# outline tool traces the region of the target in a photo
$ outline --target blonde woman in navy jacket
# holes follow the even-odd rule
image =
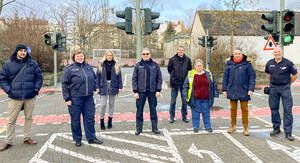
[[[117,95],[122,88],[122,79],[121,70],[117,61],[116,61],[114,53],[110,50],[107,50],[102,60],[99,65],[97,73],[97,78],[96,82],[97,87],[97,91],[100,96],[101,103],[100,122],[100,126],[102,130],[105,130],[104,117],[107,104],[107,100],[109,99],[109,112],[108,123],[107,128],[112,128],[112,121],[114,110],[115,99]]]

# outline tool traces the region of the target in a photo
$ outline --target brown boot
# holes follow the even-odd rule
[[[236,125],[234,125],[228,129],[227,132],[228,133],[232,133],[236,131]]]
[[[6,143],[4,144],[0,147],[0,151],[3,151],[11,147],[13,145],[9,144]]]
[[[236,131],[236,125],[237,109],[237,101],[235,100],[230,100],[230,104],[231,108],[230,110],[231,120],[231,126],[227,131],[227,133],[232,133]]]
[[[24,143],[31,144],[32,145],[37,144],[37,142],[33,140],[29,137],[28,137],[24,139]]]
[[[244,136],[249,136],[250,134],[247,128],[244,128],[243,132]]]

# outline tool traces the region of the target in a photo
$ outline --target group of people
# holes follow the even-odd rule
[[[105,131],[106,127],[105,122],[104,123],[107,101],[109,105],[107,129],[112,128],[112,122],[114,110],[114,105],[116,97],[122,89],[122,78],[121,69],[112,50],[107,50],[99,65],[96,73],[94,72],[93,67],[85,62],[85,55],[83,51],[78,50],[73,53],[72,57],[73,63],[65,68],[62,80],[62,93],[71,118],[71,127],[73,139],[77,147],[82,146],[81,114],[83,118],[83,122],[86,138],[89,144],[100,144],[104,143],[95,136],[95,114],[94,91],[99,94],[101,103],[100,120],[100,128]],[[171,95],[170,109],[169,112],[170,116],[169,123],[175,123],[175,115],[176,101],[179,91],[181,94],[181,113],[183,122],[189,123],[187,116],[187,105],[191,106],[192,122],[195,134],[200,130],[200,114],[202,114],[205,131],[213,132],[210,120],[210,111],[215,98],[219,97],[218,88],[214,77],[210,71],[203,68],[205,63],[200,59],[195,59],[193,68],[191,60],[184,52],[184,46],[179,46],[176,53],[169,61],[167,69],[170,75]],[[0,72],[0,87],[8,94],[9,100],[8,107],[9,113],[6,131],[6,139],[4,144],[0,147],[0,151],[5,150],[12,146],[15,130],[15,126],[18,115],[21,110],[24,110],[25,119],[24,130],[24,143],[31,144],[38,144],[30,136],[30,132],[35,98],[42,86],[43,79],[41,70],[36,62],[31,59],[30,50],[26,45],[18,44],[9,61],[5,62]],[[275,48],[273,52],[274,58],[268,61],[265,69],[266,75],[270,80],[270,88],[269,103],[272,115],[273,131],[269,132],[271,136],[277,135],[281,132],[280,128],[281,122],[279,111],[279,100],[282,99],[284,112],[283,125],[287,140],[293,141],[292,131],[293,119],[292,110],[293,102],[290,85],[295,81],[298,76],[296,66],[289,60],[283,57],[280,48]],[[243,134],[247,136],[250,134],[248,130],[248,102],[254,91],[256,75],[250,60],[243,52],[241,48],[235,48],[232,56],[226,60],[226,65],[223,76],[222,89],[223,95],[227,97],[230,101],[231,126],[226,132],[231,133],[236,132],[236,122],[238,101],[240,101],[242,113]],[[152,128],[152,132],[156,134],[160,134],[156,109],[157,103],[157,98],[161,96],[160,92],[162,88],[162,74],[159,65],[151,59],[151,53],[149,48],[144,48],[142,52],[142,60],[137,63],[134,69],[132,79],[132,87],[136,101],[136,130],[135,135],[140,135],[143,131],[143,112],[146,99],[148,99]]]

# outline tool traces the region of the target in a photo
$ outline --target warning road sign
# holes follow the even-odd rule
[[[272,36],[271,34],[266,43],[266,45],[265,45],[263,50],[273,50],[276,46],[277,48],[277,45]]]

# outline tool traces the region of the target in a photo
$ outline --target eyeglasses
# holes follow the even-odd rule
[[[150,53],[142,53],[142,55],[150,55]]]

